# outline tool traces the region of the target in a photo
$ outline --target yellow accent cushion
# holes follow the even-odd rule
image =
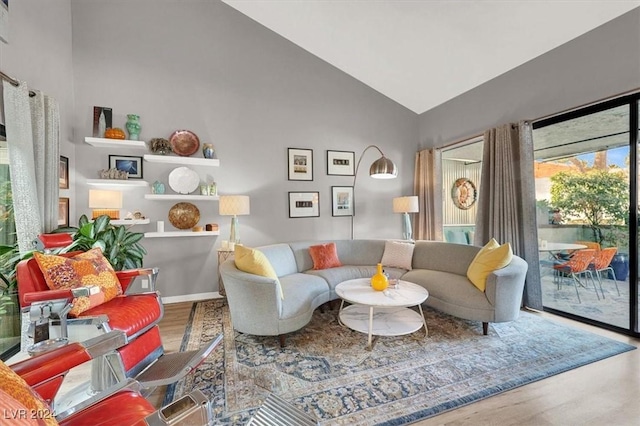
[[[32,390],[22,377],[21,377],[8,367],[4,362],[0,361],[0,390],[5,393],[27,409],[26,416],[30,419],[36,420],[38,424],[42,424],[50,426],[58,425],[52,411],[49,407],[43,400],[38,393]],[[0,419],[4,419],[10,423],[7,424],[13,424],[9,417],[3,417],[0,412]],[[5,424],[2,420],[0,424]]]
[[[53,290],[70,289],[85,286],[96,286],[101,289],[98,293],[87,296],[78,297],[73,300],[73,307],[69,313],[70,316],[76,317],[83,312],[108,301],[122,294],[122,288],[113,268],[109,262],[103,255],[100,248],[95,248],[72,257],[65,257],[34,252],[34,256],[42,272],[48,287]]]
[[[467,271],[467,278],[481,291],[485,291],[486,287],[486,280],[489,274],[496,270],[506,267],[511,262],[513,255],[511,247],[509,243],[501,245],[493,238],[476,254]]]
[[[234,252],[234,259],[236,267],[241,271],[269,278],[276,280],[280,293],[281,298],[284,299],[283,291],[276,273],[268,259],[261,251],[236,244]]]

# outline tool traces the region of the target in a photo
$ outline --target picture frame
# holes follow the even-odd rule
[[[289,218],[320,217],[319,208],[319,192],[315,191],[316,192],[289,192]]]
[[[355,152],[349,151],[343,151],[327,150],[327,175],[355,176]]]
[[[69,161],[68,157],[60,156],[59,169],[59,189],[69,189]]]
[[[288,148],[288,180],[296,181],[313,181],[313,150],[311,149]]]
[[[69,227],[69,197],[59,197],[58,218],[58,227]]]
[[[353,190],[353,186],[331,186],[332,198],[332,216],[336,217],[339,216],[354,216]]]
[[[128,172],[128,178],[135,179],[143,179],[143,157],[135,156],[109,155],[109,169],[114,168],[118,170]]]

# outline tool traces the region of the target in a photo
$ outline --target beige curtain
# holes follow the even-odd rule
[[[534,309],[542,309],[542,302],[537,244],[537,229],[535,219],[535,195],[533,145],[531,125],[525,121],[518,124],[508,124],[486,131],[484,135],[484,144],[482,168],[482,186],[479,192],[478,209],[476,220],[475,245],[485,245],[492,237],[501,243],[510,242],[515,254],[525,259],[529,265],[527,274],[523,304]]]
[[[414,233],[415,240],[442,240],[442,197],[440,189],[440,183],[441,175],[440,170],[439,151],[432,149],[416,152],[415,161],[414,194],[418,195],[419,203],[419,213],[415,216]]]

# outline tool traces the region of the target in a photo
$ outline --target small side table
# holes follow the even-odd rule
[[[223,281],[221,277],[220,271],[220,267],[221,263],[222,263],[228,259],[233,256],[234,251],[226,249],[217,249],[217,254],[218,266],[217,273],[219,288],[219,294],[224,297],[226,296]]]

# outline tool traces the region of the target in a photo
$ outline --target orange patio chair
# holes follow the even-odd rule
[[[597,252],[592,264],[590,265],[590,269],[595,273],[599,283],[603,300],[605,297],[602,287],[602,278],[601,273],[606,271],[610,271],[613,277],[614,283],[615,283],[618,295],[620,295],[619,289],[617,283],[617,279],[615,273],[613,269],[610,265],[613,258],[617,252],[617,247],[610,247],[601,250]]]
[[[584,249],[574,252],[573,256],[564,263],[552,266],[557,273],[558,281],[558,289],[560,286],[562,275],[571,277],[574,285],[579,303],[581,303],[580,297],[577,286],[586,287],[580,279],[581,276],[589,276],[593,283],[594,289],[599,301],[600,297],[599,297],[593,276],[590,266],[594,259],[596,251],[593,249]]]

